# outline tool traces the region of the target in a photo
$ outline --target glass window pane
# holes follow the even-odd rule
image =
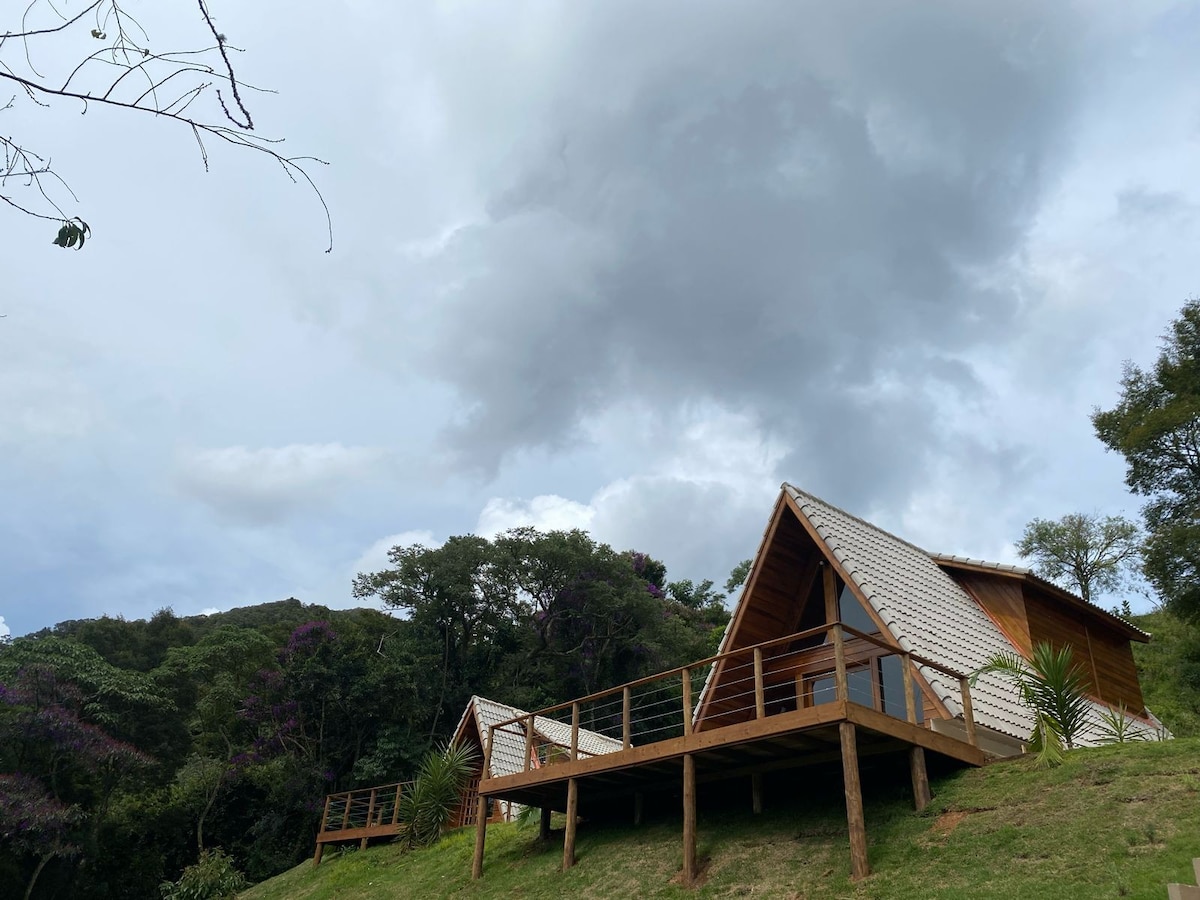
[[[885,713],[903,719],[907,719],[906,702],[904,692],[902,672],[902,659],[897,656],[882,657],[882,687]],[[917,722],[923,722],[922,706],[919,689],[914,681],[913,688]]]
[[[847,585],[843,587],[839,600],[839,607],[842,622],[846,625],[866,634],[878,633],[879,629]]]

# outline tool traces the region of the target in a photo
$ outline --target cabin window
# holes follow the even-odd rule
[[[865,706],[875,707],[873,679],[870,666],[864,665],[847,669],[847,682],[850,700]],[[832,702],[836,699],[835,678],[832,672],[813,677],[807,680],[805,701],[807,706],[817,706]]]
[[[904,691],[902,668],[903,664],[902,657],[894,656],[883,657],[879,660],[881,668],[881,687],[884,712],[892,716],[903,719],[907,719],[907,709]],[[914,680],[913,686],[916,721],[919,723],[923,722],[923,703],[920,690]]]
[[[848,585],[843,585],[839,600],[840,619],[846,625],[866,634],[873,634],[878,633],[879,629],[875,622],[863,607]]]

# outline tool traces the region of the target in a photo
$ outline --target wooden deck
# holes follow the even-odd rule
[[[678,668],[492,726],[484,750],[486,758],[498,730],[525,738],[524,771],[481,781],[478,796],[480,815],[489,801],[502,799],[542,808],[543,834],[547,831],[550,809],[566,812],[563,868],[573,866],[576,823],[579,817],[639,816],[644,796],[654,792],[682,792],[684,852],[683,884],[692,884],[696,876],[696,784],[749,776],[755,811],[760,811],[763,772],[840,761],[844,777],[853,874],[859,878],[869,873],[858,761],[861,755],[907,752],[916,808],[929,801],[926,753],[975,767],[985,762],[973,718],[968,677],[873,636],[834,622],[752,646],[739,648]],[[928,695],[928,677],[960,684],[963,714],[957,721],[965,740],[933,729],[932,707],[920,698]],[[534,717],[569,717],[570,743],[556,748],[541,747],[535,737]],[[615,751],[584,757],[577,746],[581,723],[622,743]],[[482,877],[487,824],[477,819],[473,878]],[[708,678],[698,704],[693,702],[692,685]]]

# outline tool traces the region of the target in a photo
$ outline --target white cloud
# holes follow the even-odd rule
[[[0,638],[4,637],[9,636],[11,632],[7,625],[3,616],[0,616]]]
[[[360,573],[371,573],[385,570],[389,565],[388,552],[394,547],[418,544],[428,547],[438,547],[442,542],[434,537],[430,530],[409,530],[383,537],[376,541],[357,558],[351,567],[351,577]]]
[[[366,479],[383,461],[385,454],[380,448],[347,446],[337,443],[323,444],[300,444],[252,449],[242,446],[186,451],[179,458],[176,478],[182,489],[228,518],[256,523],[275,521],[306,505],[328,499],[340,487]]]
[[[476,533],[490,538],[506,530],[524,526],[532,526],[541,530],[554,530],[589,529],[596,514],[594,507],[552,494],[536,496],[527,501],[523,500],[494,497],[488,500],[480,514],[476,528]]]

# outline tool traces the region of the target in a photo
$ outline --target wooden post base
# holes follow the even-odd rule
[[[870,873],[868,857],[860,778],[856,745],[856,732],[853,723],[844,721],[839,724],[851,858],[852,877],[856,880],[865,877]]]
[[[575,863],[576,822],[578,810],[578,786],[575,778],[569,778],[568,783],[568,793],[562,869],[565,871],[571,868]]]
[[[315,868],[320,865],[323,855],[324,847],[324,843],[317,843],[313,860],[313,867]]]
[[[914,806],[917,811],[923,811],[931,800],[931,795],[926,765],[924,747],[913,746],[909,752],[911,773],[914,797]]]
[[[540,811],[539,830],[539,839],[543,841],[548,840],[550,835],[551,815],[552,810],[548,807],[542,807]]]

